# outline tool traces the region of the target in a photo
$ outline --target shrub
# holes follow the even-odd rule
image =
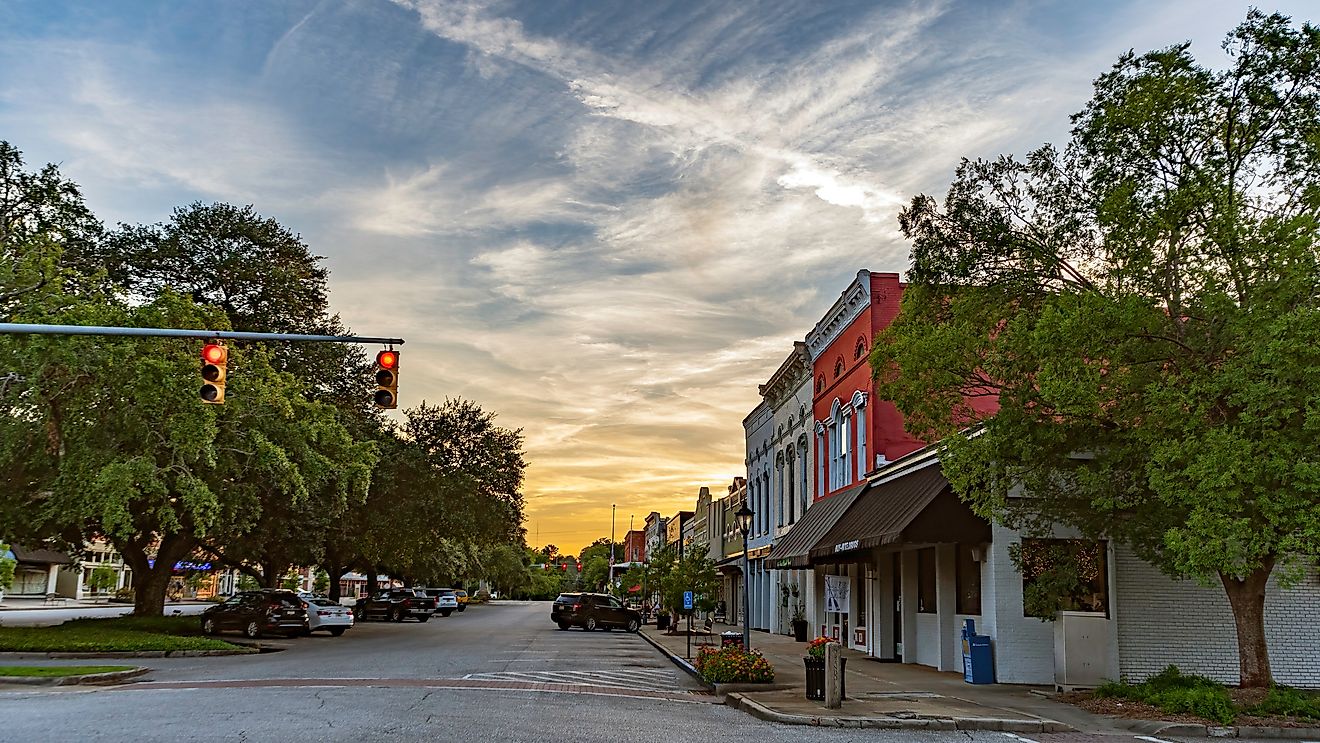
[[[1177,667],[1172,665],[1138,685],[1133,685],[1116,682],[1107,682],[1096,689],[1095,696],[1127,699],[1147,703],[1173,714],[1193,714],[1223,724],[1230,724],[1237,713],[1226,687],[1203,676],[1182,674]]]
[[[705,680],[712,683],[768,683],[774,681],[774,670],[769,661],[755,651],[749,652],[745,651],[739,646],[728,646],[721,648],[704,647],[699,651],[695,664],[698,671]]]
[[[1265,699],[1258,704],[1244,711],[1249,714],[1263,716],[1272,715],[1320,719],[1320,695],[1301,691],[1292,688],[1276,686],[1270,689]]]

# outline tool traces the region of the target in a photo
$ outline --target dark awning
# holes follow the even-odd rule
[[[948,542],[977,543],[990,541],[989,522],[977,516],[953,492],[937,463],[888,481],[871,485],[834,526],[809,549],[810,560],[829,562],[833,556],[896,543],[920,544]]]
[[[868,481],[863,481],[837,494],[813,503],[805,513],[775,545],[765,560],[769,567],[781,569],[795,569],[809,566],[808,557],[810,551],[826,533],[830,531],[868,485]]]
[[[10,549],[18,563],[48,565],[53,564],[64,565],[72,563],[72,559],[65,553],[43,548],[39,549],[29,549],[20,545],[12,545]]]

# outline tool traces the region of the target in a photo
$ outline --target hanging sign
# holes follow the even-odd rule
[[[840,614],[849,614],[850,594],[850,584],[848,576],[827,575],[825,587],[825,611]]]

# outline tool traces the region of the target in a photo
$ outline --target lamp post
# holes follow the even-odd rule
[[[612,504],[611,509],[611,524],[610,547],[610,562],[608,572],[608,582],[607,593],[614,594],[614,585],[613,581],[615,557],[615,511],[616,505]]]
[[[744,650],[750,651],[750,571],[748,553],[748,536],[751,524],[753,513],[744,501],[741,507],[734,515],[736,525],[742,536],[743,542],[744,593],[743,600],[744,615],[743,620],[743,642]]]

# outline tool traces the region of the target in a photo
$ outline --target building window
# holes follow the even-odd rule
[[[1101,541],[1063,539],[1023,539],[1020,545],[1010,545],[1010,557],[1023,576],[1023,615],[1048,619],[1058,611],[1082,611],[1108,614],[1107,542]]]
[[[917,609],[919,613],[936,613],[936,548],[926,548],[917,551],[918,569],[918,605]]]
[[[836,380],[843,374],[844,368],[844,363],[842,357],[836,360],[834,368],[834,375],[833,375]]]
[[[981,563],[975,560],[973,554],[974,546],[959,544],[957,548],[956,579],[957,602],[956,613],[964,615],[981,615]]]
[[[864,337],[858,337],[854,351],[854,359],[861,359],[866,350],[865,341]]]
[[[817,378],[815,386],[815,391],[818,395],[823,391],[825,384],[825,377],[822,375]]]

